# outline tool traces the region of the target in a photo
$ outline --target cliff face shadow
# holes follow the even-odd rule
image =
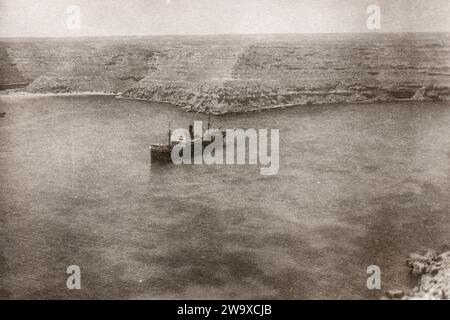
[[[15,62],[11,58],[8,52],[7,47],[8,43],[2,42],[0,44],[0,90],[8,89],[11,85],[23,83],[27,83],[29,81],[26,78],[17,67]]]

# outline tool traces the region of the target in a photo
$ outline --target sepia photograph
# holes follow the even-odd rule
[[[174,315],[203,317],[248,315],[271,316],[274,300],[450,300],[450,1],[443,0],[0,0],[0,300],[178,300]],[[233,301],[219,306],[195,305],[195,301]],[[239,300],[267,302],[239,304]]]

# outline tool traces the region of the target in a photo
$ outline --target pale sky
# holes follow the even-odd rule
[[[381,32],[403,32],[450,31],[450,0],[444,0],[0,0],[0,37],[37,37],[137,35],[186,34],[234,34],[301,33],[369,32],[366,26],[367,15],[366,8],[373,3],[381,8]],[[80,7],[80,28],[75,30],[68,29],[66,8],[72,4]]]

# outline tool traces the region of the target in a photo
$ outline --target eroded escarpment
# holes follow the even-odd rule
[[[260,36],[157,37],[137,38],[67,40],[47,41],[43,43],[27,42],[0,42],[0,54],[6,58],[0,64],[3,74],[0,83],[28,83],[24,89],[30,92],[47,93],[59,93],[92,91],[116,93],[125,98],[164,102],[179,106],[189,111],[219,114],[231,112],[241,112],[296,105],[339,103],[358,103],[382,101],[406,101],[410,100],[435,101],[450,99],[450,34],[422,34],[318,35]]]
[[[23,90],[35,93],[105,92],[119,93],[146,76],[148,69],[147,61],[154,55],[154,51],[150,46],[125,40],[114,40],[98,39],[94,40],[72,39],[54,39],[18,40],[0,41],[0,87],[7,88],[10,83],[24,83]]]

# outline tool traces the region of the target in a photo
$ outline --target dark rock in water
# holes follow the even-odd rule
[[[411,254],[407,262],[407,264],[409,268],[410,273],[415,276],[420,276],[426,273],[428,269],[428,261],[427,257],[415,253]]]
[[[408,260],[407,259],[407,264],[409,268],[412,275],[419,276],[430,272],[432,263],[438,256],[436,252],[433,250],[429,250],[424,256],[415,253],[411,254]]]
[[[425,274],[427,271],[427,265],[424,263],[417,261],[416,261],[409,263],[410,273],[415,276],[419,276]]]
[[[0,117],[5,117],[6,113],[4,112],[0,112]]]

